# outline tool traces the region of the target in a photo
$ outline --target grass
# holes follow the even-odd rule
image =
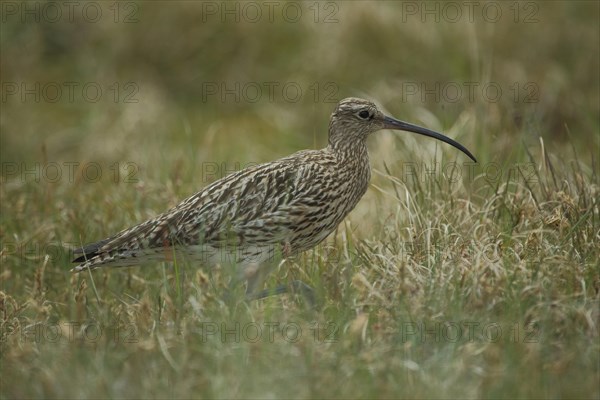
[[[465,24],[402,22],[389,17],[400,11],[394,3],[339,3],[338,24],[239,24],[210,21],[200,26],[195,4],[184,1],[168,9],[141,2],[138,24],[24,24],[11,20],[2,26],[2,81],[97,81],[103,85],[134,80],[139,86],[138,103],[67,101],[57,103],[3,100],[1,130],[2,179],[0,186],[0,398],[176,397],[241,398],[600,398],[600,361],[600,192],[598,164],[598,4],[539,3],[539,24]],[[225,296],[231,272],[226,265],[209,271],[184,260],[72,275],[71,247],[102,238],[163,211],[217,178],[246,165],[273,160],[299,149],[324,146],[327,119],[333,105],[310,97],[293,104],[276,94],[275,101],[238,102],[211,97],[202,102],[201,82],[298,82],[306,92],[315,81],[336,83],[336,98],[367,93],[388,107],[389,114],[442,131],[466,145],[481,162],[473,166],[456,150],[424,138],[381,132],[369,140],[374,177],[365,197],[331,237],[314,250],[282,262],[266,283],[269,287],[299,279],[314,286],[319,302],[314,311],[300,298],[284,295],[247,303],[238,295]],[[529,104],[504,95],[499,102],[461,98],[458,103],[404,96],[406,82],[496,82],[508,91],[516,83],[534,82],[540,90],[539,101]]]
[[[599,235],[597,175],[578,161],[571,163],[572,168],[550,162],[551,156],[541,153],[541,160],[553,168],[544,173],[536,163],[532,181],[524,182],[520,173],[513,181],[491,185],[478,178],[473,189],[437,178],[431,182],[404,182],[382,171],[374,180],[390,213],[382,214],[379,207],[366,211],[379,232],[365,238],[351,221],[342,225],[333,239],[296,259],[286,260],[268,284],[299,278],[314,285],[322,300],[317,310],[307,309],[301,300],[286,295],[250,303],[223,298],[228,275],[226,269],[209,272],[184,262],[72,275],[67,272],[68,252],[57,248],[49,255],[31,250],[36,237],[60,232],[56,223],[32,224],[31,237],[18,238],[18,249],[4,247],[1,313],[3,394],[13,397],[151,397],[281,397],[537,397],[544,394],[561,397],[594,397],[597,393],[598,357]],[[23,192],[4,187],[3,202],[18,204]],[[15,230],[23,217],[17,214],[3,226]],[[85,194],[81,204],[100,198],[99,191]],[[127,209],[137,207],[137,201],[122,194]],[[100,212],[108,221],[112,211],[107,205]],[[32,377],[26,386],[21,378],[25,375]],[[62,218],[69,218],[66,205]],[[43,196],[30,191],[29,197]]]

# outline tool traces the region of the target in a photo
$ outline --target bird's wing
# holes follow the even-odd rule
[[[222,184],[211,187],[200,193],[178,216],[177,225],[182,228],[177,231],[176,241],[183,244],[191,244],[200,238],[203,242],[216,247],[224,245],[268,245],[285,243],[292,233],[306,217],[318,213],[322,205],[318,202],[324,191],[319,183],[320,179],[328,175],[328,170],[334,161],[319,153],[308,151],[303,151],[275,162],[261,165],[251,169],[245,170],[224,179]],[[319,156],[318,162],[308,162],[313,156]]]

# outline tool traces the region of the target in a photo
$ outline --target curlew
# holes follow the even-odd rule
[[[237,279],[247,281],[246,292],[249,298],[259,298],[274,293],[260,290],[267,274],[273,269],[276,254],[286,256],[310,249],[325,239],[355,207],[367,189],[371,174],[366,141],[370,134],[383,129],[408,131],[438,139],[459,149],[474,161],[475,157],[461,144],[439,133],[384,115],[372,102],[356,98],[346,98],[338,103],[330,118],[328,145],[320,150],[303,150],[281,159],[241,170],[216,181],[163,214],[97,242],[89,244],[74,251],[78,265],[72,269],[77,272],[101,267],[130,266],[153,261],[161,261],[181,258],[208,266],[227,262],[236,267]],[[273,291],[279,293],[287,291],[288,287],[282,286]]]

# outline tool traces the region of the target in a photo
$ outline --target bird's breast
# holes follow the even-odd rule
[[[324,178],[313,189],[314,193],[313,202],[313,211],[304,215],[300,223],[296,225],[291,243],[294,250],[303,251],[314,247],[332,233],[347,215],[353,210],[367,190],[371,174],[368,162],[359,166],[345,165],[326,179]]]

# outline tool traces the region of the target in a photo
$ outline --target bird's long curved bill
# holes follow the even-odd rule
[[[475,162],[477,162],[476,158],[472,154],[469,150],[459,143],[441,134],[431,130],[415,125],[408,123],[386,116],[384,118],[384,129],[390,129],[407,131],[431,137],[439,140],[451,145],[456,148],[460,150],[464,153]]]

